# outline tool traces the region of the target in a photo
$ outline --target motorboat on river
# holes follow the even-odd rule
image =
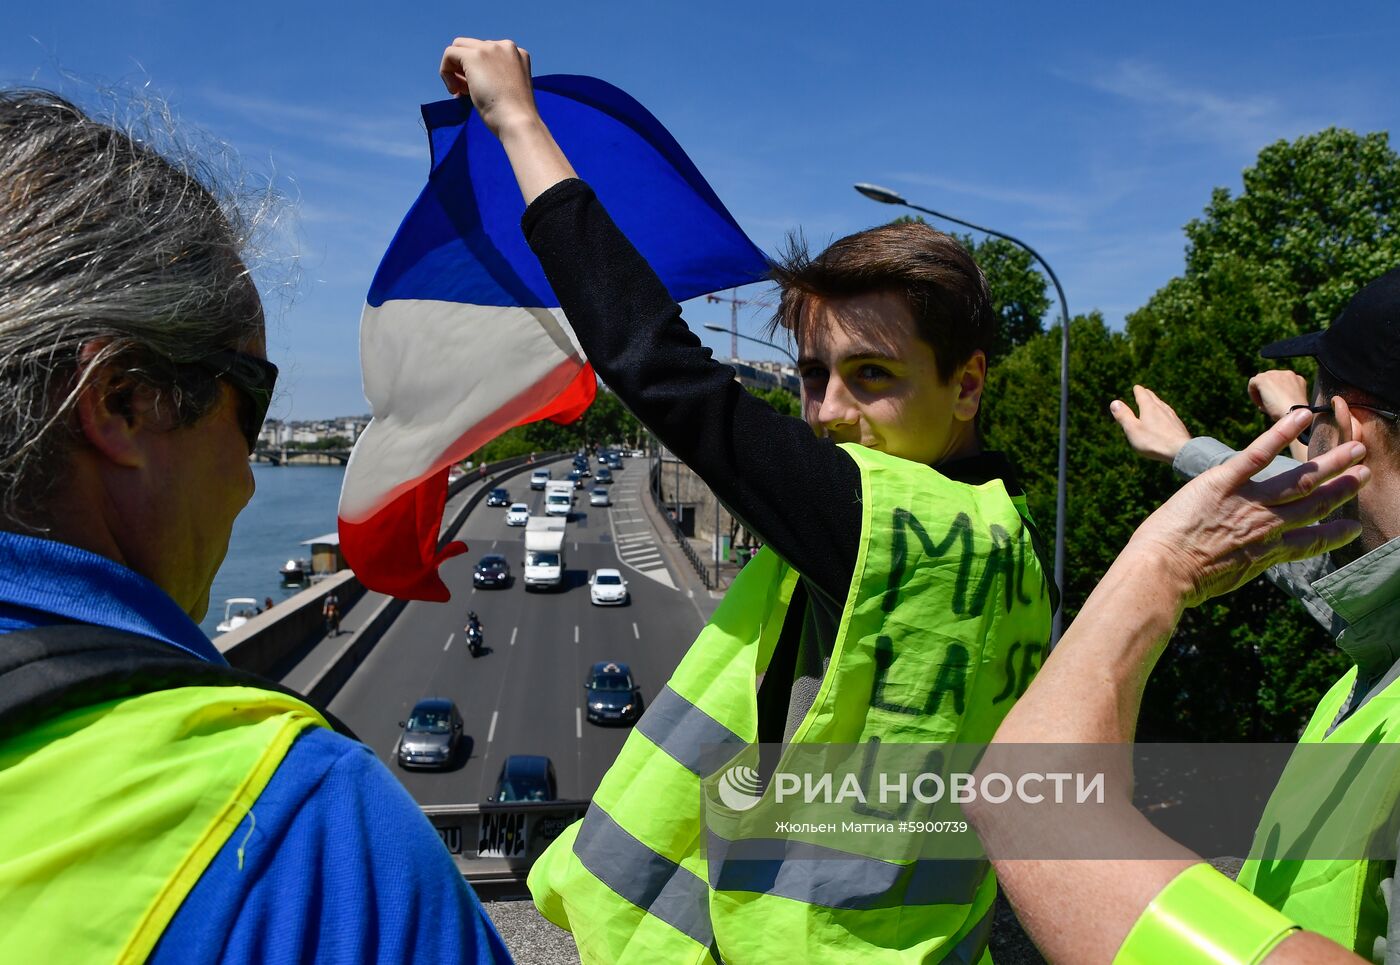
[[[256,599],[243,597],[226,599],[224,619],[216,627],[216,632],[221,634],[229,632],[245,624],[253,617],[260,613],[261,609]]]
[[[312,576],[312,565],[310,559],[288,559],[279,570],[281,580],[285,584],[299,584],[307,582]]]

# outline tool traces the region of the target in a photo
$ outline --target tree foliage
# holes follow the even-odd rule
[[[766,402],[781,414],[800,418],[800,404],[797,396],[783,389],[774,388],[761,390],[749,389],[752,394]]]
[[[1134,382],[1150,386],[1176,409],[1193,433],[1241,446],[1266,427],[1246,393],[1247,378],[1268,365],[1257,353],[1264,343],[1323,327],[1361,286],[1400,262],[1400,162],[1384,135],[1332,129],[1268,146],[1244,175],[1240,194],[1217,188],[1202,216],[1188,224],[1185,272],[1170,280],[1128,319],[1123,333],[1108,332],[1094,315],[1072,322],[1066,617],[1071,618],[1140,520],[1181,485],[1168,468],[1140,460],[1129,451],[1106,407],[1115,397],[1130,401]],[[1260,579],[1229,596],[1187,613],[1150,680],[1138,732],[1142,739],[1266,740],[1294,738],[1324,691],[1347,664],[1328,636],[1279,591]],[[983,427],[991,444],[1007,451],[1023,471],[1031,508],[1048,540],[1054,525],[1059,331],[1056,327],[1018,343],[990,374]]]
[[[565,426],[548,420],[515,427],[483,446],[472,458],[481,462],[490,462],[530,453],[557,450],[575,450],[599,445],[622,444],[629,448],[641,448],[646,431],[618,397],[600,383],[595,400],[580,418]]]

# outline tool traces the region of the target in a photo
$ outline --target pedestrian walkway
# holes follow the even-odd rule
[[[290,654],[269,675],[291,688],[304,694],[321,674],[333,663],[340,652],[371,618],[389,597],[385,594],[368,590],[342,613],[339,636],[320,636]],[[475,485],[470,485],[447,502],[443,516],[444,530],[448,527],[466,501],[477,492],[494,484],[494,482],[480,482]]]
[[[671,589],[677,589],[676,584],[669,571],[658,543],[657,532],[645,514],[642,500],[646,498],[646,464],[643,459],[629,459],[628,468],[612,486],[611,500],[613,504],[609,514],[614,546],[619,560],[623,565]]]

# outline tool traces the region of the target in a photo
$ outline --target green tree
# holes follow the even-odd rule
[[[1128,456],[1115,423],[1107,416],[1107,406],[1125,384],[1131,384],[1132,358],[1126,334],[1109,330],[1098,312],[1072,319],[1071,328],[1069,447],[1067,453],[1070,501],[1066,539],[1066,625],[1149,508],[1141,482],[1153,468]],[[982,412],[982,427],[988,446],[1006,452],[1019,471],[1032,515],[1048,553],[1053,551],[1057,472],[1060,329],[1058,325],[1020,345],[990,370]]]
[[[780,413],[786,415],[794,417],[800,417],[800,403],[798,397],[783,389],[774,388],[759,390],[749,389],[750,393],[763,400]]]
[[[546,420],[515,427],[483,446],[470,458],[483,462],[492,462],[530,453],[558,450],[564,451],[621,442],[632,448],[641,448],[645,431],[640,423],[615,395],[600,383],[595,400],[578,420],[565,425]]]
[[[1400,262],[1400,162],[1383,135],[1331,130],[1266,147],[1244,175],[1239,195],[1217,188],[1202,217],[1186,225],[1187,255],[1184,274],[1170,280],[1128,319],[1124,333],[1103,332],[1090,317],[1072,323],[1067,617],[1072,617],[1138,522],[1181,485],[1168,468],[1132,456],[1106,409],[1112,398],[1130,400],[1134,382],[1150,386],[1174,406],[1192,431],[1241,446],[1266,426],[1245,393],[1248,378],[1267,364],[1257,353],[1263,343],[1323,327],[1360,286]],[[1262,579],[1204,607],[1187,612],[1149,682],[1138,733],[1142,739],[1272,740],[1294,738],[1322,693],[1346,666],[1329,637],[1281,593]],[[1053,329],[1014,348],[989,377],[984,427],[991,443],[1007,450],[1023,469],[1033,511],[1047,535],[1053,528],[1058,333]]]

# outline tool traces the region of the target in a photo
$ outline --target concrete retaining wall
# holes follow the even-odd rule
[[[325,635],[322,608],[325,597],[334,590],[337,594],[342,614],[363,597],[366,590],[350,570],[342,570],[252,618],[246,624],[216,638],[214,643],[232,666],[266,676],[289,655],[313,640]]]

